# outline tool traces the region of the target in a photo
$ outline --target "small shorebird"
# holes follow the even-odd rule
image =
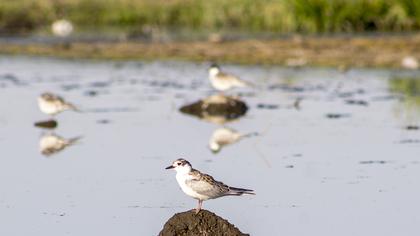
[[[238,142],[240,140],[245,137],[252,137],[250,136],[258,135],[258,133],[241,134],[235,130],[223,127],[224,128],[219,128],[214,131],[209,141],[209,147],[213,153],[218,153],[224,146]]]
[[[225,196],[239,196],[245,194],[255,194],[253,190],[233,187],[228,186],[221,182],[217,181],[211,176],[200,172],[200,171],[193,169],[190,163],[186,160],[181,158],[174,161],[171,166],[166,167],[166,169],[173,169],[177,172],[176,177],[177,181],[184,193],[193,198],[198,199],[198,206],[195,211],[197,214],[201,209],[203,201],[217,198]]]
[[[72,104],[67,102],[61,97],[51,93],[46,92],[46,93],[41,94],[38,98],[38,105],[40,110],[45,113],[52,116],[64,111],[67,110],[80,111]]]
[[[222,72],[217,64],[212,64],[209,69],[209,79],[210,81],[212,86],[216,89],[220,91],[225,91],[231,89],[235,87],[245,87],[250,86],[250,83],[241,80],[237,77],[233,75]]]
[[[39,147],[41,154],[46,155],[44,156],[49,156],[59,152],[63,150],[67,147],[76,143],[81,137],[77,137],[68,139],[63,138],[53,133],[49,133],[42,136],[39,141]]]
[[[69,36],[72,32],[73,30],[73,26],[71,22],[67,20],[63,19],[55,21],[51,26],[51,29],[54,35],[60,37],[65,37]]]

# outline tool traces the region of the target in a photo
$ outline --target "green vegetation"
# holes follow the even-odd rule
[[[134,59],[153,60],[160,59],[202,61],[215,61],[223,63],[228,62],[232,63],[301,66],[305,65],[312,66],[327,66],[336,67],[344,70],[351,67],[376,67],[401,68],[401,60],[408,55],[420,55],[420,36],[406,35],[394,35],[385,37],[360,36],[346,37],[326,36],[322,37],[312,36],[296,36],[291,39],[287,37],[279,39],[261,40],[250,39],[221,41],[216,43],[207,40],[162,42],[158,41],[145,42],[141,41],[117,41],[113,42],[105,41],[78,41],[68,42],[59,40],[55,43],[50,44],[39,42],[21,44],[10,41],[0,41],[0,54],[23,54],[75,58],[120,59]]]
[[[420,1],[415,0],[275,0],[134,0],[0,0],[0,32],[29,32],[47,27],[53,21],[59,18],[67,18],[74,22],[79,29],[85,27],[121,27],[135,29],[140,29],[145,26],[168,28],[179,28],[217,30],[238,30],[258,32],[301,32],[308,33],[341,32],[388,31],[408,31],[420,29]]]
[[[405,97],[405,103],[406,103],[408,107],[414,107],[416,108],[420,107],[420,78],[412,77],[404,77],[402,78],[395,78],[391,80],[390,81],[390,85],[391,91],[399,93],[404,95]]]

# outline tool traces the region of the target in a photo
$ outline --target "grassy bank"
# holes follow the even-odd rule
[[[418,119],[420,112],[419,108],[420,108],[420,77],[398,77],[389,81],[390,90],[398,94],[404,94],[404,98],[402,101],[403,107],[398,107],[394,110],[398,115],[405,118],[408,122],[412,122]]]
[[[212,30],[233,29],[258,32],[303,32],[307,33],[340,32],[389,31],[408,31],[420,29],[420,1],[416,0],[266,0],[154,0],[1,0],[0,5],[0,31],[4,33],[15,33],[28,32],[44,28],[56,19],[64,17],[74,22],[77,28],[90,27],[125,27],[134,29],[146,26],[173,28],[207,29]]]
[[[246,64],[261,64],[299,66],[305,65],[318,66],[328,66],[344,68],[351,67],[379,67],[400,68],[402,59],[407,56],[420,57],[420,35],[405,36],[370,37],[366,36],[350,37],[294,37],[272,40],[254,40],[224,41],[217,43],[206,41],[173,42],[169,43],[161,42],[135,42],[129,41],[107,42],[88,42],[76,41],[72,43],[59,43],[55,44],[35,43],[22,44],[4,41],[0,44],[0,54],[18,54],[41,55],[70,58],[119,59],[143,59],[147,60],[166,59],[178,59],[196,61],[213,61]]]

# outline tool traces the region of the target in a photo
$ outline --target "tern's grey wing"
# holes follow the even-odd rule
[[[233,75],[222,72],[219,72],[217,76],[218,76],[219,79],[224,80],[231,81],[235,81],[239,80],[239,78]]]
[[[64,100],[65,99],[57,95],[51,94],[51,96],[50,101],[54,103],[56,105],[54,106],[62,107],[64,109],[70,109],[75,111],[79,111],[79,109],[71,103],[68,102]]]
[[[47,101],[50,102],[59,102],[63,103],[65,102],[63,98],[55,94],[50,93],[46,93],[41,96]]]
[[[56,96],[56,100],[61,103],[63,104],[67,102],[64,100],[65,99],[59,96]]]
[[[211,198],[214,198],[222,196],[229,192],[229,187],[221,182],[215,180],[210,176],[206,174],[201,173],[197,170],[193,170],[192,173],[195,178],[187,181],[186,184],[190,186],[195,191],[200,194],[208,196]]]

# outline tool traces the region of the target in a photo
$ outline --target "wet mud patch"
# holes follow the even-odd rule
[[[98,94],[98,92],[93,90],[88,90],[90,91],[86,91],[83,93],[85,96],[92,97],[99,95]]]
[[[324,116],[329,119],[335,119],[348,118],[352,115],[345,113],[328,113]]]
[[[326,89],[327,88],[323,85],[309,85],[311,84],[305,85],[299,85],[281,84],[276,84],[268,86],[267,90],[279,90],[284,92],[295,93],[313,92],[316,91],[325,91]]]
[[[419,144],[420,142],[420,140],[418,139],[403,139],[405,140],[401,140],[397,143],[404,144]]]
[[[412,131],[416,131],[420,129],[420,127],[416,125],[408,125],[404,128],[407,130]]]
[[[261,109],[272,110],[279,109],[280,106],[276,104],[268,104],[260,103],[256,105],[257,109]]]
[[[110,124],[111,122],[111,120],[107,119],[100,119],[95,122],[98,124]]]
[[[65,91],[67,91],[76,90],[81,88],[81,85],[76,83],[71,83],[73,84],[65,84],[61,86],[61,89]]]
[[[13,74],[7,73],[0,75],[0,88],[4,88],[10,86],[10,85],[15,86],[21,86],[25,85],[18,77]]]
[[[370,105],[369,104],[367,101],[363,100],[348,99],[344,101],[346,103],[344,104],[351,105],[366,106]]]
[[[357,89],[353,91],[339,92],[337,95],[338,97],[343,98],[349,98],[354,96],[357,95],[365,94],[365,90],[363,89]]]
[[[146,86],[160,88],[164,88],[181,89],[185,89],[188,87],[184,85],[183,84],[172,81],[162,81],[152,80],[150,81],[143,81],[142,84]]]
[[[103,88],[108,87],[113,83],[110,81],[96,81],[91,83],[90,82],[89,87],[96,88]]]
[[[382,160],[370,160],[368,161],[360,161],[359,164],[385,164],[389,162]]]

